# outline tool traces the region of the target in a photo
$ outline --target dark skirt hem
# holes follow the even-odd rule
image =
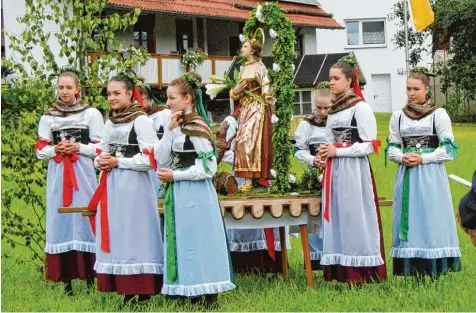
[[[231,256],[231,260],[234,273],[240,273],[245,274],[252,273],[260,275],[270,273],[282,273],[281,252],[279,251],[275,251],[275,261],[270,257],[267,250],[257,250],[259,251],[241,252],[230,252]]]
[[[45,279],[49,281],[60,282],[70,281],[75,279],[86,280],[94,279],[95,275],[94,267],[95,261],[95,255],[94,253],[72,250],[64,253],[54,254],[45,253]]]
[[[163,284],[163,274],[148,274],[126,275],[101,274],[97,274],[97,289],[101,292],[116,292],[120,295],[153,295],[160,294]]]
[[[439,275],[446,274],[450,272],[458,272],[462,269],[461,262],[459,257],[453,258],[424,259],[422,258],[393,258],[393,272],[394,276],[425,276],[438,277]]]

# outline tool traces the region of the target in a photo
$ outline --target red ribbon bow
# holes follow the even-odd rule
[[[142,152],[144,154],[148,156],[149,157],[149,161],[151,166],[154,171],[157,171],[157,164],[154,157],[155,151],[155,149],[153,148],[150,150],[146,148],[144,148]]]
[[[79,156],[77,152],[67,155],[57,154],[53,159],[54,162],[59,163],[63,162],[63,206],[67,207],[67,206],[71,205],[73,198],[73,188],[79,190],[75,174],[73,163],[79,159]]]
[[[103,171],[101,175],[100,182],[88,206],[88,210],[91,211],[97,212],[97,207],[99,203],[101,207],[100,217],[101,233],[101,250],[110,253],[109,225],[108,220],[108,210],[107,187],[107,172]],[[90,221],[92,228],[94,234],[96,234],[96,225],[95,216],[90,217]]]

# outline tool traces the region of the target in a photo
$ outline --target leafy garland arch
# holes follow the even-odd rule
[[[291,124],[291,120],[294,110],[294,97],[293,78],[294,66],[293,62],[296,58],[296,54],[294,49],[295,41],[295,33],[292,23],[285,15],[284,11],[275,3],[264,3],[263,5],[259,5],[250,12],[250,17],[245,24],[243,32],[246,38],[252,38],[256,29],[260,27],[269,30],[270,37],[273,39],[271,54],[274,61],[273,68],[269,70],[269,74],[272,81],[276,103],[276,114],[279,120],[273,128],[273,134],[274,156],[273,158],[274,168],[277,174],[276,178],[271,187],[271,193],[285,193],[290,190],[290,186],[288,176],[290,172],[291,164],[290,158],[292,151],[292,146],[288,135]]]

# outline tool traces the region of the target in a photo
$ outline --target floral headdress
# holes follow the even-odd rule
[[[63,73],[67,72],[71,72],[75,74],[80,78],[80,71],[75,67],[68,65],[59,69],[56,75],[54,74],[49,77],[59,77]],[[75,95],[76,98],[80,98],[81,95],[79,90]]]
[[[430,72],[426,67],[418,66],[409,70],[409,74],[416,73],[421,73],[427,76],[428,77],[436,77],[436,75],[435,74]],[[433,93],[430,87],[427,94],[428,99],[429,98],[432,99],[433,97]]]
[[[187,72],[182,75],[182,77],[186,79],[189,84],[196,90],[197,96],[194,105],[197,112],[206,122],[210,126],[210,122],[206,113],[206,111],[203,105],[202,97],[203,98],[201,87],[202,85],[200,81],[195,77],[189,73]]]
[[[436,77],[436,75],[435,74],[430,72],[426,67],[418,66],[419,67],[415,67],[409,70],[409,73],[421,73],[429,77]]]
[[[241,34],[240,35],[240,41],[244,43],[244,42],[248,41],[252,44],[257,44],[261,46],[261,51],[259,55],[260,57],[262,54],[264,49],[265,43],[265,36],[264,32],[262,28],[257,28],[254,33],[252,38],[250,38],[246,37]],[[259,34],[261,38],[258,37]]]
[[[138,79],[136,74],[134,72],[130,71],[126,71],[119,74],[122,75],[129,79],[133,84],[134,85],[133,90],[133,98],[145,109],[145,105],[141,94],[139,88],[137,87],[143,83]]]
[[[348,55],[348,56],[340,58],[339,61],[348,64],[354,68],[354,80],[352,83],[352,87],[354,91],[354,93],[358,96],[364,101],[365,101],[361,88],[359,84],[359,72],[357,62],[353,53],[352,53]]]

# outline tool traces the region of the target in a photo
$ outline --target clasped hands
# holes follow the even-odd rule
[[[75,142],[72,142],[68,140],[67,140],[59,142],[57,145],[54,146],[54,150],[56,154],[69,155],[79,151],[79,143]]]

